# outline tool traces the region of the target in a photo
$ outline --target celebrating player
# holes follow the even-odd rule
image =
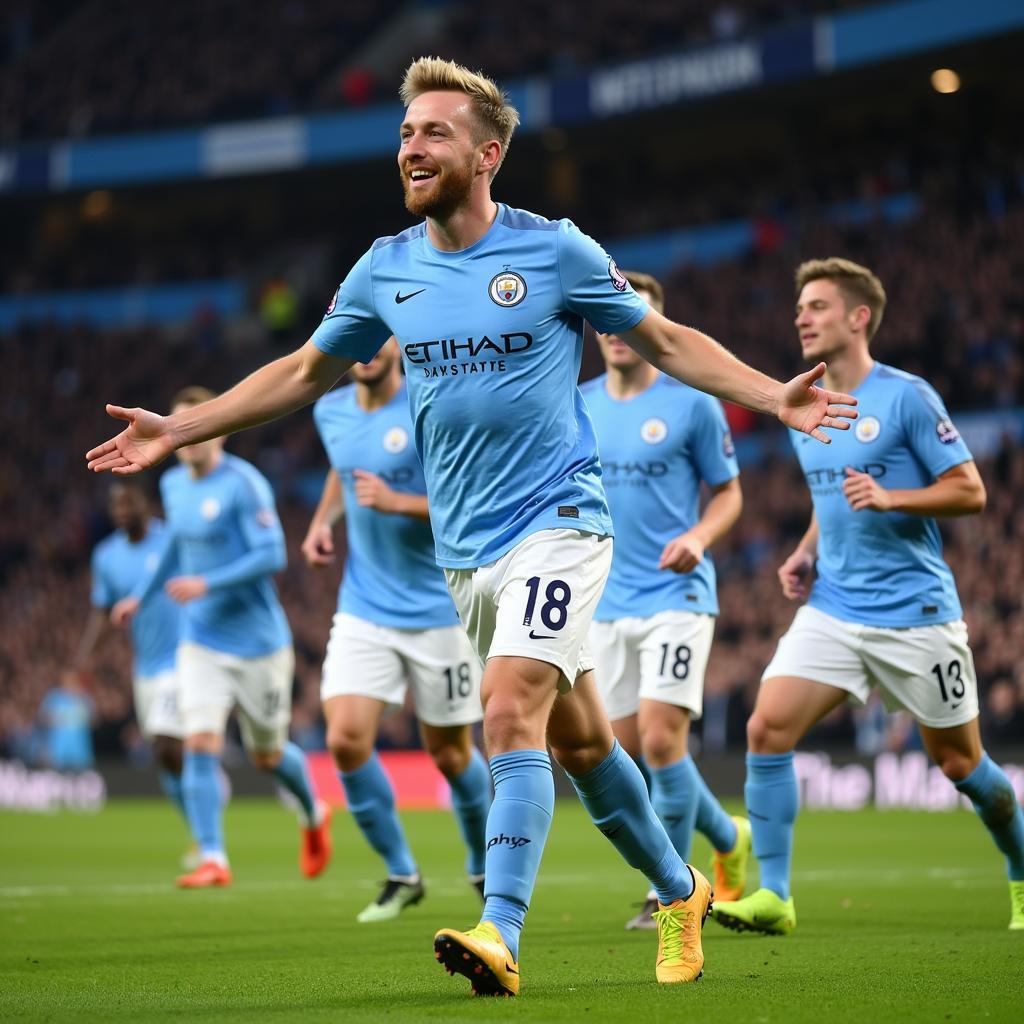
[[[180,464],[161,477],[161,492],[171,538],[162,557],[135,593],[115,605],[114,618],[125,622],[160,587],[183,608],[177,666],[185,737],[183,791],[188,818],[202,857],[198,868],[176,880],[180,888],[199,888],[229,885],[232,879],[224,844],[222,799],[218,768],[228,716],[237,705],[243,741],[255,766],[271,773],[299,801],[305,821],[300,862],[303,873],[313,878],[325,868],[330,856],[329,811],[315,797],[304,754],[288,739],[294,659],[289,628],[271,577],[285,565],[285,544],[269,483],[252,465],[224,451],[224,438],[218,437],[179,449]],[[172,404],[173,413],[183,416],[215,395],[203,387],[188,387],[178,394]]]
[[[611,524],[603,492],[593,429],[577,387],[585,318],[603,332],[615,332],[664,372],[827,440],[822,428],[848,426],[847,396],[816,388],[823,364],[783,385],[741,363],[706,335],[666,320],[636,295],[601,248],[567,220],[551,221],[493,202],[489,191],[519,117],[493,82],[448,61],[421,57],[405,73],[398,164],[408,210],[426,220],[394,237],[379,239],[355,265],[332,299],[321,326],[301,349],[264,367],[214,401],[164,418],[145,410],[108,406],[110,414],[129,423],[119,435],[87,453],[92,470],[135,473],[182,446],[270,420],[321,395],[356,361],[368,361],[393,333],[402,345],[416,440],[430,497],[437,556],[471,641],[483,662],[484,728],[495,792],[487,824],[486,901],[481,923],[466,933],[444,928],[435,937],[435,953],[449,969],[467,975],[476,991],[504,996],[519,991],[518,942],[550,824],[555,792],[547,744],[571,779],[596,824],[630,864],[645,872],[661,903],[656,977],[663,982],[693,981],[703,969],[700,928],[711,904],[710,884],[681,860],[652,809],[640,771],[614,739],[594,683],[585,637],[611,561]]]
[[[618,742],[634,757],[642,755],[651,773],[651,802],[681,858],[688,861],[694,827],[708,837],[714,847],[715,899],[735,900],[743,895],[750,844],[750,828],[746,818],[730,818],[711,793],[687,750],[690,720],[701,715],[704,678],[718,611],[714,566],[706,550],[732,527],[742,510],[742,498],[732,441],[721,405],[714,399],[661,374],[616,335],[597,335],[607,372],[581,388],[595,426],[605,487],[616,537],[610,573],[590,631],[598,687]],[[623,272],[633,289],[659,313],[663,312],[663,288],[650,274]],[[657,894],[651,891],[643,907],[626,928],[656,928]],[[712,490],[703,513],[698,512],[701,482]]]
[[[790,860],[798,797],[792,750],[809,728],[849,698],[862,705],[876,684],[890,707],[904,707],[916,719],[924,746],[945,775],[969,798],[1008,863],[1012,909],[1011,928],[1024,928],[1024,817],[1005,773],[983,752],[974,666],[953,577],[943,561],[936,517],[978,514],[984,507],[987,495],[979,473],[937,393],[922,379],[872,360],[868,347],[881,321],[886,302],[885,290],[873,272],[844,258],[806,261],[797,270],[796,325],[805,359],[828,359],[827,385],[855,393],[863,411],[855,429],[828,449],[807,445],[797,432],[790,436],[812,495],[813,513],[808,531],[777,572],[786,598],[805,600],[765,672],[748,728],[746,800],[763,887],[740,901],[718,903],[714,917],[729,928],[777,934],[791,933],[797,921],[790,891]]]
[[[185,816],[181,777],[183,728],[179,704],[175,664],[179,625],[179,607],[167,594],[156,590],[131,619],[131,632],[133,652],[133,694],[136,719],[141,733],[150,742],[163,791]],[[157,565],[169,540],[163,521],[151,515],[148,502],[140,482],[123,480],[114,482],[108,497],[108,513],[116,531],[99,543],[93,553],[91,602],[93,607],[80,642],[76,662],[79,669],[86,667],[110,620],[110,612],[120,600],[129,597]]]
[[[314,407],[314,419],[332,466],[302,548],[307,563],[317,569],[333,562],[333,526],[345,515],[347,560],[323,670],[322,695],[329,748],[334,756],[350,810],[368,842],[385,860],[388,876],[380,896],[356,917],[361,922],[389,920],[422,898],[425,889],[396,812],[394,792],[374,749],[380,718],[388,706],[402,705],[408,679],[424,745],[451,785],[454,810],[468,849],[467,868],[471,883],[483,892],[486,815],[490,804],[490,779],[485,762],[472,741],[471,726],[483,717],[480,699],[480,663],[468,641],[435,560],[423,472],[412,441],[413,430],[397,344],[391,339],[368,363],[355,363],[350,372],[356,384],[327,393]]]

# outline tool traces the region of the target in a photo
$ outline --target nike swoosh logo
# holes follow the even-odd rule
[[[515,975],[519,974],[518,970],[513,967],[514,966],[509,965],[507,961],[506,962],[505,967],[508,972]]]
[[[553,639],[553,636],[541,635],[537,634],[531,629],[528,635],[532,639],[536,640],[547,639]]]
[[[951,710],[955,710],[956,709],[964,702],[960,701],[951,704]]]
[[[760,820],[765,821],[769,821],[772,819],[770,817],[764,816],[748,810],[748,816]]]
[[[396,291],[395,303],[400,304],[420,294],[425,291],[425,287],[419,290],[405,295],[401,295],[400,291]]]

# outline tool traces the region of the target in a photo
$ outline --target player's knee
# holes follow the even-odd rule
[[[687,754],[686,734],[673,730],[656,726],[644,731],[641,742],[642,752],[645,760],[654,767],[661,767],[679,760]]]
[[[785,723],[774,719],[756,707],[747,722],[747,732],[748,748],[750,752],[766,754],[777,753],[786,753],[794,747],[794,741]]]
[[[456,778],[465,771],[469,763],[470,753],[461,746],[453,744],[444,744],[430,750],[430,754],[439,771],[449,780]]]
[[[327,733],[327,745],[339,770],[344,771],[354,771],[368,760],[372,752],[372,740],[353,731],[339,726],[330,726]]]
[[[954,783],[961,781],[969,776],[978,765],[980,758],[974,758],[965,752],[955,749],[939,750],[935,756],[936,763],[945,776]]]
[[[520,703],[514,700],[505,700],[495,694],[488,703],[485,711],[484,728],[485,738],[488,751],[491,755],[521,749],[540,749],[543,745],[543,741],[538,742],[536,734],[537,730],[523,713]]]
[[[273,771],[281,761],[281,751],[276,751],[250,751],[250,758],[254,766],[263,771]]]
[[[586,774],[602,763],[608,755],[610,748],[608,744],[596,738],[568,746],[564,744],[551,744],[551,753],[555,760],[569,775],[577,778]]]

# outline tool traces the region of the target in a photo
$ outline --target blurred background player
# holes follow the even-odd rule
[[[402,706],[409,684],[423,744],[451,786],[454,811],[468,850],[466,866],[470,880],[483,895],[486,814],[490,804],[490,774],[472,739],[472,724],[481,720],[480,663],[462,627],[436,560],[422,469],[413,442],[413,429],[397,343],[391,339],[368,363],[356,363],[349,372],[356,384],[329,392],[314,405],[314,420],[331,464],[318,508],[312,518],[302,549],[309,566],[321,568],[334,562],[333,526],[344,516],[348,553],[323,669],[321,693],[329,748],[335,760],[350,810],[367,840],[384,860],[389,874],[379,897],[356,917],[361,922],[389,920],[424,896],[423,883],[397,814],[393,788],[374,749],[381,716],[389,706]]]
[[[202,861],[193,872],[178,878],[180,888],[223,886],[232,882],[223,837],[223,810],[218,768],[228,716],[237,706],[243,742],[255,766],[271,773],[299,801],[304,824],[300,865],[306,877],[315,877],[325,868],[330,856],[329,808],[316,800],[304,753],[288,739],[294,662],[290,631],[271,576],[286,565],[285,543],[269,483],[252,465],[224,451],[224,437],[181,448],[180,463],[161,477],[161,493],[171,539],[159,563],[135,593],[115,606],[114,620],[128,619],[158,587],[184,608],[177,662],[185,736],[183,778],[184,802]],[[182,390],[171,403],[174,411],[188,410],[214,397],[214,393],[200,386]]]
[[[135,715],[140,732],[151,745],[163,791],[187,819],[182,792],[182,741],[184,735],[175,665],[180,623],[180,607],[161,589],[155,589],[131,618],[131,638],[133,653],[133,695]],[[86,669],[109,623],[111,610],[123,599],[131,596],[158,565],[170,537],[162,520],[153,516],[141,481],[115,481],[108,494],[108,515],[116,531],[97,544],[91,563],[91,601],[93,608],[80,642],[76,663],[80,670]]]
[[[41,735],[43,764],[58,772],[82,772],[92,767],[94,762],[91,728],[94,715],[94,706],[85,689],[79,672],[67,669],[61,673],[58,685],[48,690],[41,703],[38,716]]]
[[[590,630],[597,685],[619,744],[636,759],[642,756],[650,775],[652,803],[682,860],[689,861],[694,825],[714,846],[715,898],[732,900],[742,897],[751,842],[747,819],[730,817],[710,792],[688,751],[690,720],[701,716],[704,679],[718,612],[715,570],[708,549],[734,525],[743,507],[732,438],[720,402],[662,374],[616,335],[597,335],[606,373],[581,387],[594,425],[611,516],[617,531],[611,569]],[[623,275],[639,295],[661,314],[664,308],[662,284],[648,274],[625,271]],[[658,900],[653,890],[627,928],[654,929]],[[701,483],[708,485],[712,495],[701,513],[699,504]]]
[[[809,445],[795,432],[790,437],[811,492],[814,510],[808,531],[777,573],[786,598],[805,601],[765,671],[748,728],[746,800],[763,887],[742,900],[716,904],[714,917],[729,928],[779,934],[791,932],[797,923],[790,885],[792,834],[799,803],[792,751],[804,733],[848,698],[864,704],[871,688],[878,685],[888,706],[905,708],[915,717],[924,747],[941,770],[970,801],[1007,860],[1011,900],[1011,929],[1024,929],[1024,816],[1006,774],[985,754],[980,735],[974,664],[955,583],[944,560],[936,518],[980,513],[986,504],[986,491],[973,460],[936,391],[921,378],[874,361],[868,350],[885,310],[886,296],[880,280],[866,268],[843,258],[805,261],[796,271],[796,326],[805,360],[829,362],[825,383],[856,395],[862,413],[854,429],[827,448]]]

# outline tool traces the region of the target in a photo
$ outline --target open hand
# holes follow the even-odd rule
[[[140,408],[124,408],[108,404],[105,409],[112,417],[129,422],[129,426],[113,438],[86,453],[88,468],[95,472],[110,471],[116,475],[131,475],[157,464],[178,447],[168,418]]]
[[[832,442],[821,428],[848,430],[850,424],[845,421],[857,418],[856,410],[848,407],[856,406],[857,400],[852,396],[815,387],[815,382],[825,374],[826,365],[823,361],[809,371],[799,375],[784,385],[779,400],[777,415],[781,422],[792,428],[808,434],[827,445]]]

